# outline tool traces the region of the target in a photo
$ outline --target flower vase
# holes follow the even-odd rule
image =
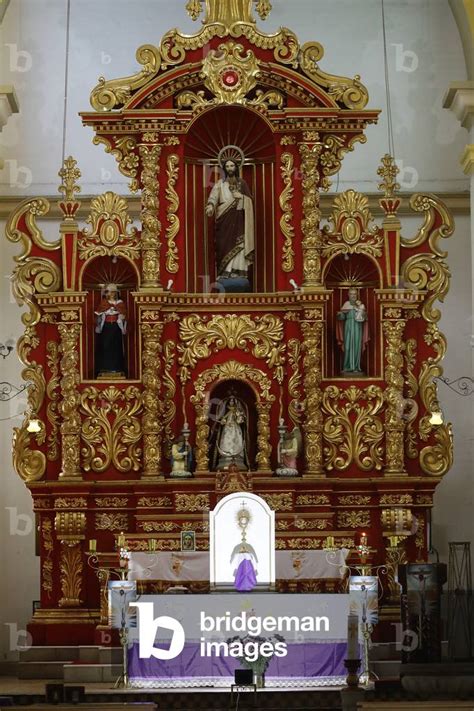
[[[265,688],[265,675],[264,673],[260,674],[255,673],[255,683],[257,688]]]

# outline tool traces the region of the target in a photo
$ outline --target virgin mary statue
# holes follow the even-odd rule
[[[235,146],[226,146],[219,154],[218,160],[224,176],[216,182],[209,196],[206,208],[207,217],[215,216],[215,244],[217,279],[223,282],[229,279],[248,280],[249,267],[253,263],[255,246],[254,229],[254,214],[252,197],[247,183],[239,176],[244,160],[244,156],[241,150]]]
[[[227,469],[232,464],[243,470],[248,469],[247,424],[247,420],[243,406],[237,398],[232,396],[223,403],[221,410],[217,415],[216,426],[217,432],[213,463],[216,468],[222,470]]]

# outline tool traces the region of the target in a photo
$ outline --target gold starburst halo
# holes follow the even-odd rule
[[[218,156],[218,162],[223,170],[228,159],[232,161],[241,169],[244,163],[245,157],[244,153],[238,146],[232,145],[228,145],[221,149]]]

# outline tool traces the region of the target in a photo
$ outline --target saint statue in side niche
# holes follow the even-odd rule
[[[242,403],[232,395],[223,402],[217,413],[215,446],[212,459],[214,469],[225,470],[232,466],[242,470],[248,470],[249,466],[248,457],[248,418]]]
[[[217,280],[226,291],[250,291],[249,268],[253,264],[255,245],[253,201],[248,185],[239,175],[244,162],[244,155],[237,146],[226,146],[219,154],[218,161],[224,175],[212,188],[206,208],[207,217],[215,216],[215,245]]]
[[[172,466],[171,477],[178,478],[186,478],[192,476],[193,458],[193,454],[192,447],[189,442],[190,431],[187,423],[185,423],[181,433],[172,445],[171,454],[171,460]]]
[[[361,365],[361,358],[369,340],[367,311],[366,308],[359,299],[357,289],[351,288],[348,292],[348,299],[337,314],[337,324],[336,333],[338,343],[342,350],[344,355],[342,374],[346,375],[358,375],[362,374]]]
[[[97,377],[102,378],[125,377],[125,364],[124,339],[127,329],[127,315],[124,302],[120,299],[116,284],[108,284],[105,288],[103,297],[95,313],[96,321],[97,346],[96,351],[96,369]]]

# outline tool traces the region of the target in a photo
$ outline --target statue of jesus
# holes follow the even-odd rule
[[[215,216],[215,244],[217,280],[221,282],[225,290],[250,291],[250,283],[244,284],[248,279],[249,266],[253,263],[255,246],[253,201],[247,183],[239,176],[244,160],[244,156],[241,150],[235,146],[228,146],[219,153],[218,159],[224,175],[214,186],[209,196],[206,211],[208,217]],[[235,289],[225,280],[240,280],[241,284],[234,282]]]

